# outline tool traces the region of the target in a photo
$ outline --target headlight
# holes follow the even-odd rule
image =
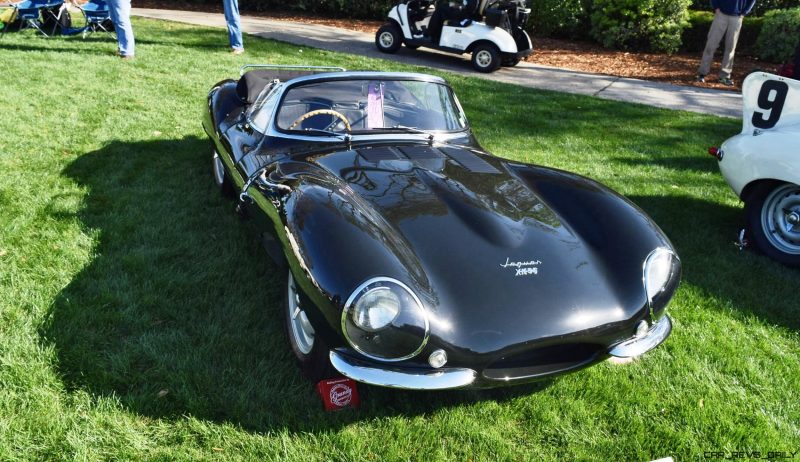
[[[368,291],[359,297],[353,309],[353,322],[360,328],[369,332],[375,332],[384,328],[390,324],[398,316],[400,309],[400,299],[392,290],[386,287],[378,287]]]
[[[405,285],[393,279],[383,277],[370,279],[357,288],[347,300],[342,315],[342,331],[349,344],[357,351],[370,358],[385,361],[400,361],[416,356],[424,347],[429,337],[429,326],[426,312],[417,296]]]
[[[653,322],[657,321],[663,315],[666,305],[675,289],[676,289],[680,279],[680,261],[673,251],[660,247],[653,250],[648,256],[645,261],[643,271],[643,282]]]

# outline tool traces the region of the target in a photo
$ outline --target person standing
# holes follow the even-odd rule
[[[240,17],[239,13],[238,0],[223,0],[223,4],[228,33],[229,41],[231,49],[231,53],[236,54],[241,54],[244,52],[244,48],[241,30]]]
[[[131,0],[108,0],[109,9],[111,18],[114,25],[118,43],[118,53],[121,58],[127,60],[134,58],[135,50],[135,43],[133,30],[130,20],[131,4]]]
[[[723,85],[730,86],[734,84],[731,77],[735,50],[744,17],[750,13],[755,4],[755,0],[711,0],[712,7],[716,13],[708,34],[706,44],[700,64],[696,81],[705,83],[705,77],[709,73],[714,54],[724,36],[725,45],[721,69],[719,75],[719,80]]]

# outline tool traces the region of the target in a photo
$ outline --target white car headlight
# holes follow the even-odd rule
[[[400,309],[400,298],[387,287],[378,287],[368,291],[359,297],[353,308],[353,322],[362,329],[369,332],[375,332],[384,328],[394,321],[399,313]]]
[[[643,282],[648,301],[648,305],[654,322],[659,318],[662,313],[669,298],[662,295],[670,295],[678,285],[680,273],[680,263],[678,258],[672,250],[660,247],[653,250],[645,260],[643,271]]]
[[[415,356],[423,350],[429,337],[429,324],[427,313],[420,300],[407,285],[385,276],[368,280],[359,286],[350,296],[345,304],[341,321],[342,333],[353,349],[370,358],[385,361],[401,361]]]

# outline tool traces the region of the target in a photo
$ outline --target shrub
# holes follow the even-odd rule
[[[547,37],[578,38],[588,38],[590,0],[537,0],[532,6],[529,28],[535,35]]]
[[[677,51],[681,42],[681,32],[688,23],[688,6],[692,0],[595,0],[591,17],[591,36],[606,47],[628,49],[648,49],[670,53]]]
[[[767,61],[779,63],[787,61],[794,53],[800,39],[800,8],[770,11],[763,17],[763,26],[757,40],[756,47],[759,58]]]
[[[689,20],[689,26],[684,29],[682,35],[682,43],[681,50],[689,52],[702,52],[705,46],[708,33],[715,14],[710,11],[690,11]],[[763,18],[749,16],[744,19],[737,46],[737,55],[756,55],[755,45],[763,24]]]

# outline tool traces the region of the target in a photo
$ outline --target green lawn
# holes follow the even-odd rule
[[[233,76],[244,62],[336,64],[352,69],[421,69],[250,38],[246,56],[227,55],[224,31],[136,19],[137,60],[126,63],[114,57],[115,42],[102,36],[43,39],[30,33],[8,34],[0,43],[3,88],[0,92],[0,460],[561,460],[647,460],[672,455],[678,460],[702,460],[704,451],[795,451],[800,449],[800,271],[787,269],[750,251],[739,252],[732,243],[743,220],[741,206],[704,150],[740,130],[738,121],[534,90],[448,75],[484,147],[502,156],[574,171],[596,178],[625,194],[650,213],[675,243],[684,264],[684,280],[670,308],[676,329],[664,345],[632,365],[617,366],[607,363],[539,385],[489,391],[418,393],[361,387],[364,403],[360,410],[326,414],[313,388],[294,365],[281,328],[280,274],[264,255],[251,226],[235,217],[232,203],[219,196],[210,177],[210,147],[199,124],[206,91],[216,81]]]

